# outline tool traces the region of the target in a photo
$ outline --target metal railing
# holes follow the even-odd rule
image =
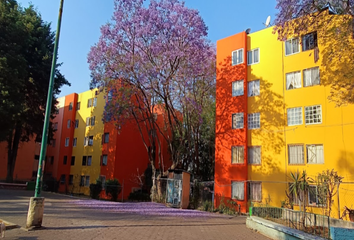
[[[251,215],[259,217],[281,224],[307,233],[325,238],[330,239],[330,219],[328,216],[320,215],[312,213],[300,211],[296,211],[291,209],[271,207],[253,207],[251,211]]]

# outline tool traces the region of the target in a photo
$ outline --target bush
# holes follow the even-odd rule
[[[106,195],[110,197],[112,201],[117,201],[119,195],[121,191],[121,186],[118,180],[114,178],[115,179],[109,179],[106,181],[105,188]]]
[[[206,211],[212,211],[212,202],[210,201],[205,201],[203,204],[203,210]]]
[[[97,179],[95,184],[90,184],[90,195],[92,199],[99,199],[99,194],[101,193],[102,189],[102,181],[98,180]]]
[[[150,195],[146,192],[144,192],[140,190],[138,191],[137,191],[130,193],[130,194],[128,198],[128,199],[132,201],[150,201]]]

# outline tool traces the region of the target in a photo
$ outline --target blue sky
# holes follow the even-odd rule
[[[113,0],[65,0],[64,7],[59,46],[59,62],[63,62],[61,71],[69,81],[72,87],[63,87],[60,97],[74,92],[79,93],[89,90],[90,74],[87,62],[87,55],[91,46],[95,44],[98,40],[100,35],[100,27],[111,19],[113,12]],[[214,44],[218,40],[245,30],[250,27],[252,32],[264,29],[264,23],[269,14],[272,18],[271,23],[273,22],[276,12],[275,6],[277,0],[255,0],[251,1],[239,0],[185,0],[186,6],[199,10],[200,14],[204,20],[209,29],[209,38]],[[27,7],[30,1],[41,14],[44,21],[52,23],[52,30],[56,30],[60,0],[17,0],[22,6]]]

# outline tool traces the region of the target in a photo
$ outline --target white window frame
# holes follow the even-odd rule
[[[256,49],[253,49],[247,52],[247,65],[251,65],[258,64],[260,61],[260,49],[258,48],[254,48]],[[258,61],[256,62],[254,61],[255,57],[256,51],[258,52]],[[250,63],[250,59],[252,60]],[[251,59],[250,57],[251,55]]]
[[[286,73],[286,89],[289,90],[297,89],[302,88],[301,71],[296,71],[292,72]],[[291,88],[290,89],[290,84],[293,87]]]
[[[248,114],[248,129],[259,129],[260,127],[260,113],[252,113]]]
[[[231,184],[231,197],[232,199],[241,200],[241,201],[244,200],[244,192],[245,194],[244,186],[244,182],[236,181],[232,181]],[[236,191],[238,190],[241,190],[241,192]]]
[[[259,96],[260,94],[260,80],[252,80],[254,81],[249,81],[248,84],[248,90],[247,88],[248,93],[248,97]]]
[[[249,200],[251,200],[253,202],[261,202],[262,200],[262,183],[260,182],[249,182]],[[255,189],[258,187],[260,189]],[[256,193],[256,194],[253,193],[257,192]]]
[[[305,164],[304,159],[304,145],[302,144],[289,144],[288,147],[288,164],[291,165],[301,165]],[[293,155],[297,154],[296,155],[296,156]],[[291,149],[292,148],[294,149]]]
[[[248,164],[257,165],[261,165],[261,146],[252,146],[248,147]]]
[[[232,146],[231,149],[231,164],[244,164],[244,146]],[[234,157],[235,155],[235,159]]]
[[[244,127],[244,113],[242,112],[240,113],[236,113],[232,114],[232,129],[243,129]],[[241,121],[242,119],[242,123],[241,125]],[[235,126],[234,124],[235,121]]]
[[[231,55],[232,61],[232,66],[233,66],[244,63],[244,52],[243,54],[244,49],[243,48],[239,48],[241,49],[238,49],[234,51],[233,50]],[[242,59],[240,60],[239,58],[241,55]],[[235,53],[236,55],[234,58]]]
[[[298,37],[290,39],[289,39],[284,42],[285,46],[285,56],[288,56],[299,53],[300,51],[300,42]],[[298,50],[296,53],[294,50],[294,40],[297,40],[297,46]],[[287,54],[287,43],[290,43],[290,53]]]
[[[315,67],[311,68],[305,69],[303,71],[303,85],[304,87],[308,87],[313,86],[320,85],[320,72],[319,67]],[[307,79],[308,77],[310,78],[309,80]],[[307,74],[308,73],[310,74]]]
[[[322,122],[322,106],[320,105],[314,105],[310,106],[305,106],[305,125],[310,125],[321,124]]]
[[[240,96],[244,95],[244,80],[236,80],[238,81],[233,81],[232,84],[232,95],[233,97]]]
[[[287,120],[288,126],[292,126],[301,125],[303,124],[303,114],[302,107],[297,107],[293,108],[288,108],[287,111]],[[301,112],[301,118],[298,117],[300,117],[297,110],[300,110]],[[301,121],[302,122],[298,122],[298,121],[296,121],[300,119]]]
[[[65,138],[65,147],[68,147],[70,142],[70,138]]]
[[[324,164],[324,151],[323,144],[307,144],[306,147],[307,163],[310,164]]]

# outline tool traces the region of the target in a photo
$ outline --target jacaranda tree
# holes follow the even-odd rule
[[[181,148],[186,145],[187,138],[184,120],[187,113],[200,123],[204,105],[212,94],[215,81],[215,49],[207,39],[207,27],[197,11],[186,7],[183,2],[176,0],[151,0],[148,5],[144,4],[144,0],[115,0],[115,11],[111,22],[101,27],[101,36],[97,44],[92,47],[88,56],[88,60],[92,74],[92,84],[105,90],[109,91],[104,120],[109,121],[114,121],[118,124],[123,124],[126,119],[134,119],[139,129],[148,154],[152,169],[153,186],[152,193],[154,190],[156,173],[155,158],[158,158],[159,167],[162,161],[161,142],[158,136],[162,136],[161,140],[167,142],[174,167],[181,162]],[[158,120],[157,114],[162,117],[162,121]]]
[[[276,8],[279,10],[275,22],[275,30],[279,35],[280,41],[288,38],[301,36],[308,33],[317,31],[317,38],[318,44],[323,47],[315,50],[322,56],[321,63],[321,84],[331,86],[331,92],[329,99],[333,101],[338,105],[354,103],[354,31],[354,0],[277,0],[277,4]],[[314,53],[313,56],[318,55]]]

